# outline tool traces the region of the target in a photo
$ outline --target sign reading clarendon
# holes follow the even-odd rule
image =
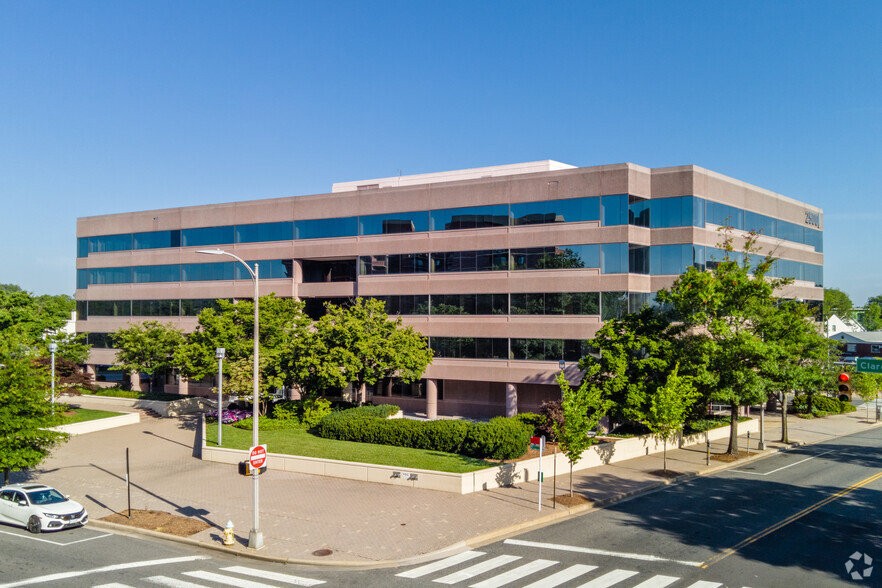
[[[882,373],[882,359],[876,358],[856,358],[856,371],[863,373]]]

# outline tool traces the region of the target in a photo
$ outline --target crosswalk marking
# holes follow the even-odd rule
[[[680,579],[679,577],[674,577],[661,575],[657,575],[635,586],[634,588],[664,588]]]
[[[553,588],[582,575],[597,568],[598,566],[582,564],[575,564],[529,585],[523,588]]]
[[[184,575],[214,582],[239,588],[262,588],[271,587],[272,585],[261,582],[257,582],[235,578],[212,572],[204,571],[195,571],[183,572]]]
[[[249,568],[242,566],[232,566],[230,567],[221,568],[221,571],[236,573],[243,575],[256,577],[293,585],[302,586],[315,586],[325,583],[324,581],[279,573],[265,570]]]
[[[694,583],[686,588],[717,588],[723,585],[722,583],[706,581],[699,581]]]
[[[193,583],[164,576],[151,576],[153,577],[144,578],[145,581],[169,588],[204,588],[203,585]]]
[[[592,580],[580,586],[579,588],[607,588],[635,575],[639,573],[635,571],[617,569]]]
[[[457,565],[486,554],[484,552],[476,551],[467,551],[435,562],[430,563],[425,565],[402,573],[396,574],[397,577],[412,578],[416,578]]]
[[[557,561],[541,559],[538,559],[522,565],[509,571],[495,576],[486,580],[471,585],[470,588],[497,588],[514,581],[520,579],[558,563]]]
[[[474,565],[462,570],[435,580],[436,583],[448,584],[452,584],[469,579],[478,575],[494,569],[521,558],[520,556],[506,555],[502,555]]]

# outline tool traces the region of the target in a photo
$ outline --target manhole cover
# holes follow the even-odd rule
[[[332,550],[328,549],[320,549],[313,552],[312,551],[312,555],[321,557],[330,555],[333,553]]]

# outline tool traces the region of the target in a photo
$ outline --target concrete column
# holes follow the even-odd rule
[[[438,394],[437,379],[426,379],[426,408],[427,418],[432,420],[437,419],[438,415],[437,410]]]
[[[385,382],[385,384],[383,388],[383,395],[386,397],[391,397],[392,394],[393,380],[392,378],[388,378]]]
[[[183,377],[178,377],[178,393],[182,395],[189,395],[189,381]]]
[[[518,411],[517,406],[517,388],[516,384],[510,383],[506,383],[505,404],[505,417],[513,417],[517,415]]]
[[[367,402],[367,397],[366,384],[362,383],[360,387],[357,394],[358,400],[358,404],[362,405]]]
[[[131,385],[131,390],[141,392],[141,385],[140,376],[138,372],[130,372],[129,377]]]

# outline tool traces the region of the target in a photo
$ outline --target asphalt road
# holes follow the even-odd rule
[[[52,586],[268,586],[310,585],[345,586],[408,586],[449,585],[488,588],[495,586],[543,587],[561,586],[635,588],[794,587],[882,586],[882,568],[872,569],[882,552],[882,431],[878,428],[822,444],[792,450],[712,476],[699,478],[558,524],[432,562],[399,568],[364,570],[295,567],[257,561],[158,540],[109,534],[95,527],[35,536],[16,528],[0,526],[0,588],[29,585]]]

